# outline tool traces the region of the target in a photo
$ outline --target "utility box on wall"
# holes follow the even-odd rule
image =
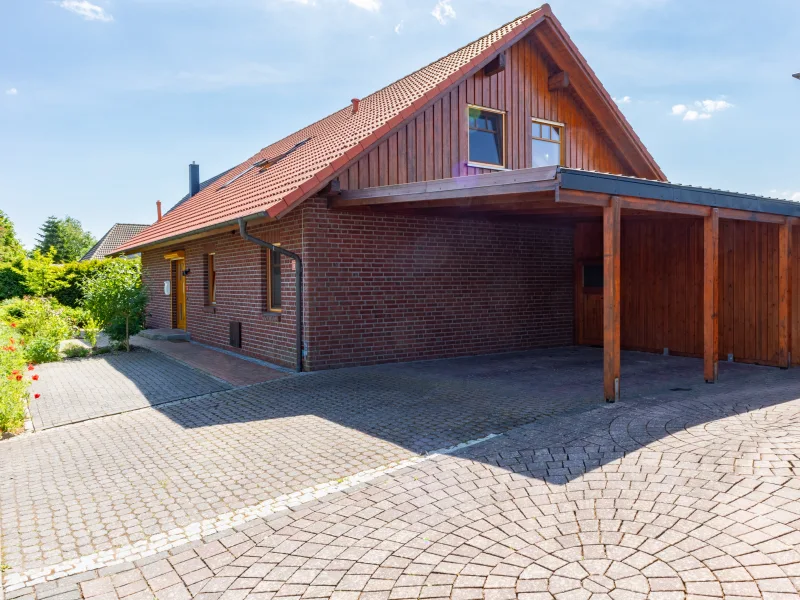
[[[230,322],[230,341],[229,339],[230,346],[237,348],[241,348],[241,322]]]

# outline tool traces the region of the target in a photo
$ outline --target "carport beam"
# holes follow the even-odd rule
[[[780,368],[789,368],[791,364],[791,356],[790,352],[792,343],[791,335],[792,323],[792,283],[791,279],[792,261],[792,223],[788,217],[779,227],[779,341],[779,355],[778,359]]]
[[[704,378],[707,383],[716,383],[718,376],[719,337],[718,317],[719,309],[719,208],[713,208],[708,216],[704,217],[704,253],[703,298],[704,348]]]
[[[604,359],[604,394],[607,402],[616,402],[620,396],[620,259],[621,199],[612,195],[607,206],[603,206],[603,245],[604,249],[603,278],[604,333],[603,337]]]

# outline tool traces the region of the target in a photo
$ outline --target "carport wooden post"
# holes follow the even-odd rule
[[[792,296],[791,267],[792,263],[792,226],[791,219],[787,218],[783,224],[779,225],[779,316],[778,363],[781,368],[789,368],[791,361],[790,348],[791,350]]]
[[[704,220],[703,318],[704,328],[704,378],[707,383],[713,383],[717,381],[718,375],[719,334],[718,320],[719,306],[719,208],[712,208]]]
[[[604,329],[603,339],[604,357],[604,394],[607,402],[614,402],[620,398],[620,256],[621,202],[619,197],[612,196],[607,206],[603,206],[603,283]]]

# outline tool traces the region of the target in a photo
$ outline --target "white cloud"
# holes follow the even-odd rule
[[[14,96],[18,94],[18,90],[17,89],[13,87],[5,91],[6,95]]]
[[[632,100],[630,96],[625,96],[621,98],[617,98],[615,97],[612,99],[618,104],[630,104]]]
[[[404,20],[402,20],[395,26],[394,30],[396,34],[400,35],[403,29],[404,25]]]
[[[448,19],[456,19],[456,13],[451,4],[451,0],[438,0],[438,1],[431,14],[441,25],[446,25]]]
[[[726,110],[735,106],[725,100],[714,100],[706,99],[708,100],[694,101],[692,110],[686,104],[677,104],[672,107],[671,114],[675,116],[683,116],[683,121],[693,121],[710,119],[714,113]]]
[[[684,114],[683,121],[691,121],[707,119],[711,119],[711,114],[706,113],[702,113],[694,110],[689,110]]]
[[[732,107],[732,104],[724,100],[704,100],[695,102],[695,105],[702,108],[706,113],[711,113],[720,111],[725,110]]]
[[[379,0],[349,0],[350,4],[365,10],[373,12],[379,12],[381,5]]]
[[[790,190],[781,190],[773,189],[769,191],[769,196],[800,202],[800,191],[794,192]]]
[[[97,21],[108,22],[113,21],[113,17],[109,14],[101,7],[93,4],[87,0],[62,0],[57,4],[62,8],[78,15],[89,21]]]

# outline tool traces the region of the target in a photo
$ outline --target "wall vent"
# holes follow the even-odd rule
[[[241,322],[230,322],[230,346],[237,348],[241,348]]]

